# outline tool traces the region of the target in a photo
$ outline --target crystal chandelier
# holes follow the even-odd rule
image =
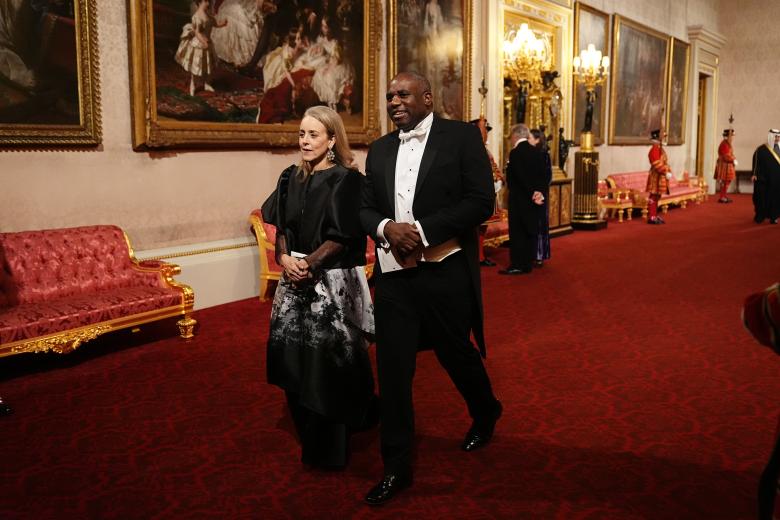
[[[514,30],[509,32],[503,44],[504,67],[507,75],[518,84],[535,79],[540,71],[548,64],[548,58],[545,43],[542,39],[537,38],[529,27],[527,23],[522,23],[519,30]]]

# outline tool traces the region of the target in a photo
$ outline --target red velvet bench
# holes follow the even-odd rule
[[[275,288],[275,283],[280,279],[282,270],[275,260],[276,227],[263,221],[260,209],[255,209],[250,214],[249,221],[258,244],[260,269],[259,274],[259,301],[265,301],[274,295],[271,288]],[[368,278],[372,275],[375,258],[375,244],[369,236],[367,242],[365,271]]]
[[[127,237],[119,227],[107,225],[8,233],[0,233],[0,357],[27,352],[71,352],[83,343],[105,333],[171,317],[182,316],[178,322],[180,335],[184,338],[192,337],[195,320],[190,317],[194,302],[194,293],[190,287],[173,280],[173,276],[181,272],[178,266],[158,261],[136,261]]]
[[[627,193],[631,201],[631,209],[640,209],[643,219],[647,218],[648,193],[646,189],[648,171],[641,171],[637,172],[617,173],[605,177],[610,190]],[[659,207],[665,214],[668,210],[668,206],[673,204],[678,205],[682,208],[686,207],[688,202],[692,201],[698,204],[703,200],[703,191],[697,180],[689,178],[685,171],[683,181],[678,181],[674,176],[669,182],[669,194],[662,195],[658,203]]]

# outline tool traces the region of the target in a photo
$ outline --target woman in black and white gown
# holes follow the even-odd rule
[[[366,236],[361,230],[358,217],[362,176],[352,165],[353,160],[342,121],[336,111],[317,105],[307,110],[300,124],[299,141],[302,160],[282,172],[275,190],[262,206],[263,220],[276,226],[276,259],[284,271],[274,297],[267,351],[268,382],[283,389],[302,447],[302,462],[309,465],[341,469],[347,464],[349,435],[376,422],[376,406],[373,377],[367,349],[374,332],[373,307],[364,271]]]

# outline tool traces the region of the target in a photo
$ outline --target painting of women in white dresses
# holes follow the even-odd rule
[[[159,0],[153,3],[156,93],[158,119],[167,120],[265,124],[296,124],[309,106],[326,105],[338,111],[348,126],[362,124],[364,42],[364,1],[359,0]]]
[[[396,11],[397,57],[396,71],[414,70],[426,76],[431,83],[434,96],[434,112],[441,117],[451,119],[465,119],[463,103],[464,99],[464,32],[467,4],[468,0],[397,0]]]

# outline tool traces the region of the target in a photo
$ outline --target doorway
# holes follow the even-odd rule
[[[707,96],[708,92],[707,86],[707,82],[710,77],[708,75],[700,73],[698,78],[697,113],[697,128],[696,167],[696,175],[701,179],[704,175],[705,141]]]

